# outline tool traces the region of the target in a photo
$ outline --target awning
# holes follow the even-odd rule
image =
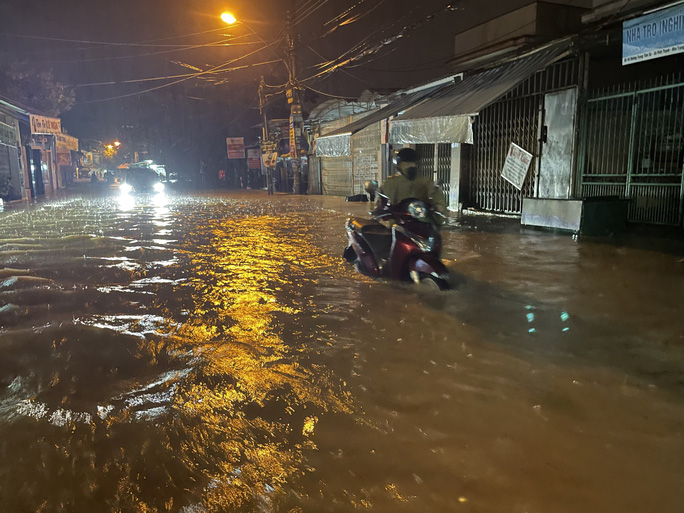
[[[349,124],[317,138],[316,143],[316,156],[341,156],[350,155],[351,149],[351,135],[352,135],[369,126],[395,115],[411,106],[416,104],[433,94],[452,85],[454,81],[445,82],[410,93],[404,94],[388,105],[372,112],[360,119],[356,120]]]
[[[503,96],[535,73],[569,54],[570,40],[568,39],[535,51],[498,67],[468,76],[461,81],[432,95],[408,109],[392,121],[390,140],[394,143],[412,144],[423,143],[437,143],[460,142],[456,139],[463,136],[466,118],[476,115],[485,107]]]

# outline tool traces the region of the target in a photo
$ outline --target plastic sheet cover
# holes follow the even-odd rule
[[[464,143],[473,144],[472,120],[470,116],[444,116],[418,119],[395,120],[391,121],[390,140],[393,144],[426,144],[449,143]]]
[[[328,136],[321,136],[316,139],[316,156],[321,157],[334,157],[351,156],[351,133],[347,133],[343,134]]]

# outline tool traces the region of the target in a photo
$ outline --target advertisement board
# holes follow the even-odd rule
[[[622,64],[626,65],[684,52],[684,4],[680,4],[664,9],[630,20],[623,22]]]
[[[227,150],[227,155],[228,159],[245,159],[244,137],[238,138],[226,138]]]
[[[257,169],[257,170],[261,169],[261,153],[258,148],[256,149],[247,149],[248,168],[251,169]]]
[[[521,190],[531,163],[533,155],[515,144],[511,143],[504,165],[501,176],[519,190]]]
[[[55,137],[55,144],[57,149],[65,152],[72,151],[79,151],[79,142],[77,138],[64,134],[57,134]]]

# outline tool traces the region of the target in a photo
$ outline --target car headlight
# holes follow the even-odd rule
[[[133,188],[130,184],[126,183],[122,183],[124,184],[121,184],[120,189],[123,194],[127,194],[131,192],[132,192]]]
[[[428,216],[428,210],[426,205],[421,201],[413,201],[409,203],[407,211],[413,217],[417,219],[426,219]]]
[[[160,193],[158,192],[163,192],[165,187],[164,188],[164,184],[160,182],[156,182],[155,184],[154,182],[153,189],[154,191]]]

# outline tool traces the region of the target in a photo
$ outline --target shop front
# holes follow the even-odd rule
[[[76,172],[77,154],[79,150],[79,143],[78,139],[66,134],[63,133],[55,135],[55,142],[58,172],[58,176],[61,186],[66,186],[72,184],[76,178]]]

